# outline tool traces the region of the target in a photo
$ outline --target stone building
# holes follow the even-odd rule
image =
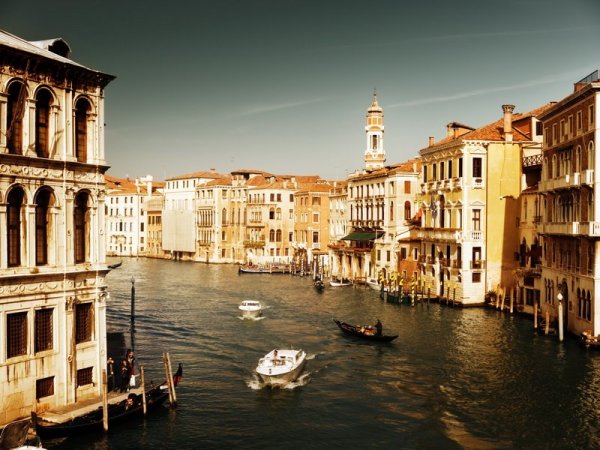
[[[448,124],[446,137],[437,142],[430,138],[429,146],[421,150],[422,166],[421,188],[418,199],[422,217],[417,235],[421,241],[420,264],[420,278],[441,298],[449,298],[464,305],[482,304],[489,292],[508,295],[516,289],[515,271],[520,263],[514,256],[519,250],[519,209],[522,186],[524,149],[539,146],[540,135],[536,117],[545,109],[547,105],[526,114],[513,114],[514,106],[504,105],[502,119],[476,129],[454,122]]]
[[[154,192],[153,177],[149,175],[135,180],[120,179],[106,174],[106,251],[108,256],[138,256],[146,254],[148,246],[148,228],[147,203],[152,199]]]
[[[600,163],[595,149],[600,133],[599,122],[600,80],[596,71],[574,85],[574,92],[554,104],[539,117],[543,124],[543,168],[539,191],[543,195],[542,222],[539,231],[543,238],[541,310],[544,314],[548,311],[551,318],[557,319],[562,308],[564,329],[577,334],[586,331],[593,335],[600,335],[600,259],[600,218],[598,174],[595,169]]]
[[[69,59],[70,47],[63,39],[30,42],[0,30],[0,302],[0,423],[95,396],[101,393],[101,375],[106,363],[106,304],[107,298],[105,252],[105,173],[107,169],[104,145],[104,89],[114,77],[86,67]]]

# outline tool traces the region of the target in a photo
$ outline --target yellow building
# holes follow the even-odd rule
[[[522,188],[522,161],[524,148],[539,144],[539,131],[536,117],[546,106],[526,114],[513,114],[514,105],[503,105],[502,119],[476,129],[454,122],[448,124],[446,137],[436,143],[430,138],[429,146],[420,151],[422,162],[422,180],[419,201],[421,212],[421,228],[416,234],[421,240],[420,273],[422,279],[441,298],[450,298],[463,305],[483,304],[487,293],[496,292],[506,296],[516,288],[515,270],[519,266],[514,254],[519,250],[519,198]]]

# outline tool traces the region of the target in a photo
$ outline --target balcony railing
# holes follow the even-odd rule
[[[476,270],[481,270],[485,269],[486,261],[484,260],[474,260],[470,261],[470,268]]]

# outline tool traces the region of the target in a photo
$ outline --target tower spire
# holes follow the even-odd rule
[[[383,167],[386,159],[383,143],[384,126],[383,125],[383,111],[378,102],[376,89],[374,88],[372,101],[367,111],[367,123],[365,127],[367,138],[367,147],[364,154],[365,168],[368,170],[378,169]]]

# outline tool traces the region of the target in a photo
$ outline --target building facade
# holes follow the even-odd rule
[[[543,237],[542,278],[543,283],[541,305],[542,313],[555,320],[562,314],[564,329],[576,334],[587,332],[593,335],[600,334],[599,290],[600,286],[600,215],[598,185],[598,172],[594,169],[600,164],[595,147],[599,137],[599,116],[600,82],[597,71],[575,84],[573,93],[551,106],[540,118],[543,124],[543,161],[542,178],[539,190],[543,197],[541,233]]]
[[[104,174],[107,169],[104,145],[104,89],[114,77],[83,66],[69,59],[70,48],[63,39],[29,42],[0,30],[0,228],[0,423],[78,401],[101,394],[102,371],[106,363],[106,303],[108,296],[105,280],[105,189]]]

